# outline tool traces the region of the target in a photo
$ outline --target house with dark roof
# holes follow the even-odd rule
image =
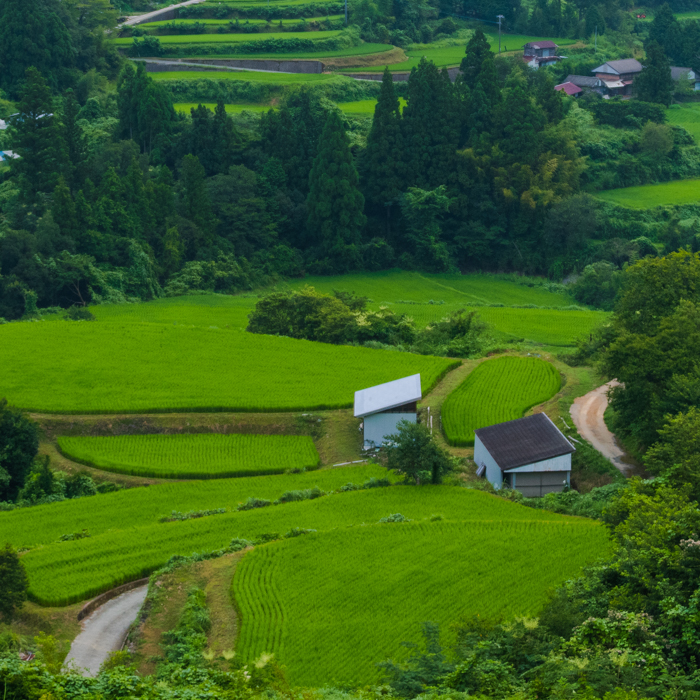
[[[643,69],[642,64],[635,59],[622,59],[620,60],[610,61],[596,68],[592,71],[598,79],[602,80],[607,93],[611,95],[627,95],[631,94],[631,87],[635,78]]]
[[[364,449],[379,447],[386,442],[387,436],[396,434],[398,430],[398,423],[403,420],[411,422],[417,422],[417,402],[422,396],[420,373],[355,392],[354,405],[354,416],[363,419],[362,427],[364,438]]]
[[[671,76],[674,81],[678,81],[682,79],[686,79],[691,82],[694,91],[700,90],[700,77],[692,69],[683,67],[675,67],[673,66],[670,68],[671,72]]]
[[[482,428],[475,430],[474,460],[477,465],[477,475],[486,477],[495,488],[515,488],[527,497],[540,497],[552,492],[562,492],[570,483],[571,455],[575,450],[569,441],[544,412],[530,416]]]
[[[541,66],[545,66],[555,63],[564,57],[555,55],[558,47],[553,41],[541,41],[539,42],[529,42],[524,45],[523,50],[523,60],[532,68],[537,69]]]
[[[581,88],[570,82],[567,82],[554,86],[554,90],[563,92],[570,96],[576,97],[583,92],[582,88]]]
[[[571,83],[585,91],[590,90],[603,94],[604,90],[604,82],[599,78],[592,76],[568,75],[563,83]]]

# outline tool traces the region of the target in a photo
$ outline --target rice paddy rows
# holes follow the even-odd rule
[[[242,42],[253,42],[269,40],[284,40],[301,39],[316,40],[334,38],[340,34],[340,30],[328,30],[330,31],[298,32],[271,32],[267,33],[219,34],[200,34],[170,35],[158,36],[162,45],[191,44],[233,43]],[[123,37],[112,40],[116,46],[131,46],[134,42],[134,37]]]
[[[419,642],[421,625],[427,620],[440,624],[447,637],[450,623],[477,614],[486,619],[525,617],[536,615],[550,589],[576,574],[582,566],[607,553],[606,529],[593,522],[484,522],[471,521],[385,524],[313,534],[262,546],[246,554],[237,569],[232,588],[243,619],[236,654],[246,663],[265,653],[273,654],[286,669],[291,685],[316,688],[331,679],[342,684],[366,684],[380,679],[376,661],[406,658],[401,641]]]
[[[474,430],[483,427],[519,418],[530,408],[549,399],[560,389],[561,383],[560,375],[552,364],[536,358],[509,356],[486,361],[477,366],[457,388],[448,396],[443,405],[441,414],[443,428],[448,441],[454,445],[472,445],[474,441]]]
[[[111,472],[156,478],[189,479],[225,478],[269,474],[281,474],[290,469],[314,469],[320,464],[319,456],[312,439],[306,436],[230,434],[188,434],[158,435],[128,435],[93,437],[81,437],[63,436],[58,438],[58,444],[63,454],[75,461]]]
[[[283,84],[317,82],[329,80],[338,80],[338,76],[331,74],[298,74],[275,72],[231,71],[194,71],[166,71],[149,74],[155,81],[169,81],[182,80],[186,81],[207,80],[229,80]]]
[[[48,323],[19,323],[0,326],[0,387],[10,403],[29,411],[56,413],[136,413],[164,411],[260,411],[269,412],[351,407],[356,390],[420,372],[425,393],[430,390],[446,371],[460,363],[450,360],[355,347],[337,346],[219,329],[170,326],[163,324],[78,323],[57,321]]]
[[[185,555],[224,548],[235,537],[253,539],[264,533],[284,533],[295,527],[325,530],[372,523],[391,513],[400,512],[412,520],[426,519],[436,512],[448,519],[473,518],[477,520],[566,520],[555,513],[534,512],[530,509],[486,494],[457,487],[427,487],[394,486],[338,494],[311,500],[175,522],[168,522],[109,531],[83,539],[45,545],[22,555],[29,579],[29,594],[34,601],[44,605],[65,605],[85,599],[123,583],[141,578],[164,564],[174,555]],[[3,539],[17,545],[22,534],[12,530]],[[211,498],[207,508],[226,507],[224,499]],[[53,530],[52,542],[57,539],[57,531]]]
[[[674,181],[658,184],[633,187],[621,188],[597,192],[595,197],[626,207],[636,209],[645,209],[658,206],[690,204],[700,203],[700,179],[686,180]]]

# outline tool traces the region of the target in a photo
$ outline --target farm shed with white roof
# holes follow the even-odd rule
[[[560,492],[570,484],[571,454],[576,450],[544,412],[527,417],[475,430],[474,460],[480,475],[484,475],[498,489],[503,487],[516,489],[528,497],[539,497],[551,492]]]
[[[354,416],[363,418],[364,448],[377,447],[384,443],[386,436],[397,433],[397,424],[402,420],[417,422],[417,401],[422,398],[420,374],[410,376],[355,392],[354,409]]]

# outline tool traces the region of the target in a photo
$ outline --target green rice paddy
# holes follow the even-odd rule
[[[283,84],[318,82],[326,80],[331,80],[338,77],[331,74],[295,74],[275,72],[231,71],[179,71],[157,72],[149,74],[155,81],[166,81],[187,80],[191,81],[202,80],[229,80]]]
[[[195,23],[202,24],[209,26],[224,26],[235,25],[236,20],[227,19],[223,20],[215,19],[177,19],[179,20],[158,21],[150,22],[138,25],[140,29],[148,29],[162,27],[167,27],[190,26]],[[276,19],[272,20],[249,18],[242,18],[238,20],[239,25],[243,26],[247,24],[269,24],[273,26],[281,24],[284,25],[291,25],[325,21],[329,20],[333,21],[343,19],[343,14],[330,15],[306,18],[282,19]]]
[[[276,53],[234,54],[217,54],[214,58],[218,59],[239,59],[243,58],[258,59],[274,59],[278,60],[297,59],[323,60],[325,58],[330,58],[378,54],[393,51],[396,47],[392,45],[372,43],[365,43],[357,46],[333,51],[314,52],[313,54],[301,52]],[[198,55],[194,54],[189,58],[206,59],[204,60],[213,58],[211,55]],[[192,51],[197,51],[195,46]]]
[[[210,34],[168,35],[159,37],[160,43],[164,45],[229,43],[252,42],[271,40],[287,40],[300,39],[317,40],[333,38],[341,34],[340,29],[330,31],[288,32],[280,32],[232,34]],[[134,42],[134,37],[114,38],[113,43],[118,46],[131,46]]]
[[[652,185],[614,189],[596,193],[597,198],[626,207],[636,209],[646,209],[658,206],[692,204],[700,202],[700,179],[674,181]]]
[[[683,127],[694,137],[697,143],[700,143],[700,103],[686,103],[675,105],[665,111],[669,122],[669,123]]]
[[[376,104],[376,100],[364,100],[360,101],[343,103],[337,103],[338,108],[345,113],[350,115],[365,116],[373,116]],[[269,105],[249,104],[227,104],[225,107],[227,113],[236,114],[244,112],[252,112],[257,113],[264,112],[275,108]],[[203,103],[176,103],[173,105],[176,111],[188,114],[200,104],[213,111],[217,105],[213,103],[205,102]],[[400,97],[401,107],[405,106],[406,103],[404,99]]]

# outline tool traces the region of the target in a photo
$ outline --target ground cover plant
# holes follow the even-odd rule
[[[355,391],[420,372],[424,394],[428,392],[442,375],[460,362],[430,357],[345,346],[337,346],[219,329],[140,324],[54,322],[8,324],[0,328],[0,384],[10,403],[27,410],[61,413],[106,413],[176,411],[267,411],[314,410],[351,407]]]
[[[452,621],[477,615],[486,620],[532,617],[542,607],[550,590],[578,573],[582,566],[608,553],[607,535],[603,526],[589,521],[561,522],[398,522],[313,534],[266,545],[245,554],[233,580],[233,594],[241,612],[242,624],[236,652],[241,661],[253,661],[264,653],[273,654],[285,667],[291,684],[310,687],[323,685],[330,678],[343,685],[379,681],[378,660],[404,658],[407,652],[400,643],[405,640],[418,641],[422,624],[428,620],[447,629]]]
[[[275,83],[282,84],[315,82],[331,80],[335,77],[331,74],[310,74],[272,73],[245,71],[194,71],[178,71],[153,73],[153,80],[161,81],[233,80],[237,81]]]
[[[383,488],[349,491],[314,499],[227,513],[208,517],[112,530],[83,539],[44,545],[25,553],[22,559],[28,573],[30,598],[43,605],[65,605],[85,599],[126,582],[139,579],[163,565],[174,555],[188,556],[196,552],[218,550],[227,547],[232,538],[251,540],[282,535],[296,528],[320,531],[378,522],[380,518],[399,512],[411,520],[429,519],[436,513],[453,520],[467,517],[479,520],[564,521],[564,516],[530,509],[479,491],[450,486],[392,486]],[[15,531],[3,535],[13,544],[23,536]],[[218,499],[210,499],[209,508],[224,506]],[[161,515],[170,515],[171,508]]]
[[[442,408],[442,425],[448,441],[454,445],[473,445],[475,429],[519,418],[530,408],[551,398],[561,387],[560,375],[551,363],[532,357],[507,356],[483,362],[447,397]]]
[[[596,197],[625,207],[637,209],[645,209],[659,206],[688,204],[700,202],[700,180],[683,180],[643,186],[622,188],[603,191],[596,193]]]
[[[62,453],[75,461],[111,472],[159,478],[186,479],[224,478],[270,474],[281,474],[290,469],[313,469],[319,465],[319,455],[310,436],[228,434],[195,434],[159,435],[131,435],[87,437],[60,436],[57,441]]]
[[[334,38],[340,35],[341,30],[329,30],[327,31],[303,32],[277,32],[232,34],[228,33],[224,34],[178,35],[167,35],[158,37],[161,44],[165,45],[182,44],[202,44],[225,43],[278,40],[292,40],[296,39],[317,40]],[[116,46],[131,46],[134,42],[134,37],[123,37],[112,40]]]
[[[336,491],[349,483],[360,486],[371,479],[387,478],[387,470],[377,465],[362,464],[302,473],[229,479],[163,483],[145,488],[132,488],[84,499],[70,500],[0,513],[0,541],[10,541],[21,549],[54,543],[59,535],[88,530],[93,538],[109,530],[124,530],[158,524],[161,518],[169,517],[173,511],[190,512],[216,508],[236,509],[238,505],[253,497],[274,501],[287,492],[318,487],[325,492]]]

